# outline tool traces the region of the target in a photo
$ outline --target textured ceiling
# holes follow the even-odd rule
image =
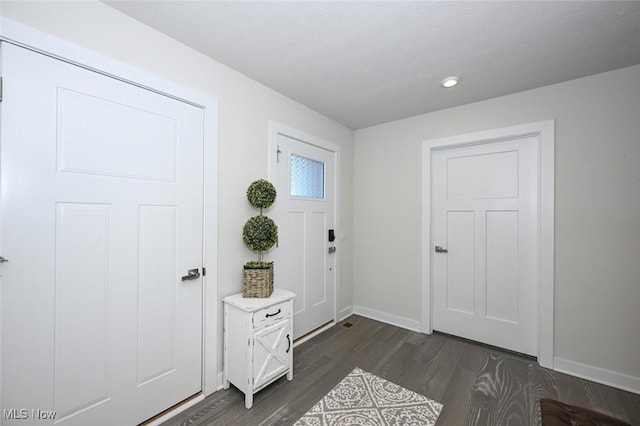
[[[349,127],[355,129],[607,71],[640,63],[640,2],[586,1],[492,2],[420,1],[104,1],[110,6]],[[439,82],[448,75],[460,76],[461,84],[453,89],[440,89]]]

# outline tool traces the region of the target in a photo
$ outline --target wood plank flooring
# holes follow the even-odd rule
[[[640,395],[631,393],[542,368],[533,359],[442,334],[425,335],[355,315],[294,349],[294,380],[290,382],[282,378],[255,395],[253,409],[247,410],[244,406],[244,395],[234,387],[215,393],[196,405],[166,422],[162,426],[191,425],[195,426],[212,425],[291,425],[319,400],[356,366],[444,404],[437,426],[489,425],[540,426],[541,421],[538,399],[544,397],[552,398],[571,404],[585,407],[640,426]],[[355,323],[351,328],[342,327],[345,322]]]

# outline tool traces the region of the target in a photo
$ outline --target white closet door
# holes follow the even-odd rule
[[[2,255],[10,260],[2,266],[2,409],[26,408],[31,419],[36,410],[54,411],[56,421],[65,425],[134,425],[202,390],[202,279],[181,280],[188,270],[201,267],[203,238],[203,111],[197,107],[13,45],[2,45],[4,90],[1,136],[1,211]]]
[[[434,244],[433,265],[434,294],[433,311],[434,329],[527,354],[537,356],[537,276],[538,270],[537,247],[538,198],[537,189],[537,136],[434,151],[433,161],[433,238]]]

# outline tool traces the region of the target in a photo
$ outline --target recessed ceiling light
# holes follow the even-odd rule
[[[460,81],[459,77],[453,76],[445,78],[441,82],[441,86],[444,88],[451,88],[457,85]]]

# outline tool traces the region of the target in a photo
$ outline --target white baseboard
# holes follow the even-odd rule
[[[421,322],[407,318],[398,316],[362,306],[354,305],[353,309],[353,313],[372,319],[390,324],[413,331],[421,332]]]
[[[223,388],[224,376],[224,372],[219,372],[217,376],[217,383],[216,392],[222,390]]]
[[[205,396],[201,393],[200,395],[189,400],[188,401],[177,406],[175,408],[159,417],[147,422],[143,423],[144,426],[158,426],[175,416],[191,407],[196,404],[204,400]]]
[[[309,333],[295,340],[293,344],[293,348],[295,348],[301,344],[313,338],[332,327],[335,326],[336,322],[332,321],[320,327],[321,328],[316,329]]]
[[[354,309],[353,305],[350,305],[340,310],[337,315],[337,322],[339,322],[345,319],[354,313]]]
[[[640,394],[640,378],[631,376],[597,367],[555,357],[554,360],[554,370],[571,375],[634,393]]]

